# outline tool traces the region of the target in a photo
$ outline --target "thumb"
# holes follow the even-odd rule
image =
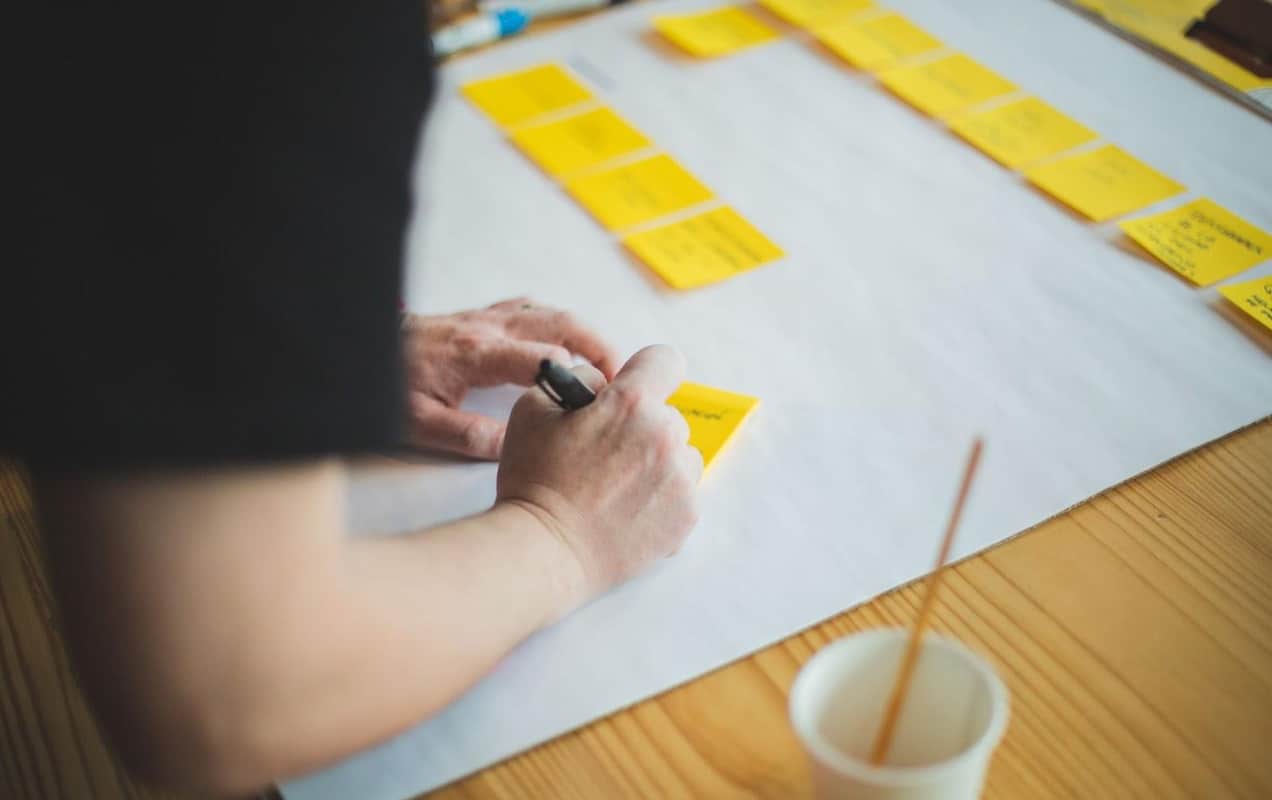
[[[524,392],[512,410],[511,418],[559,415],[565,411],[539,386],[532,386]],[[589,364],[580,364],[571,368],[570,372],[595,393],[599,391],[607,385],[607,380],[597,368]]]
[[[499,460],[506,428],[504,424],[489,417],[450,407],[427,395],[416,393],[411,398],[410,438],[412,444],[422,448],[437,449],[485,460]]]

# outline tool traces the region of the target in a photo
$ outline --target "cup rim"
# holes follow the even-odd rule
[[[1009,695],[1001,680],[989,664],[973,651],[955,639],[932,633],[924,634],[923,647],[933,646],[950,651],[967,661],[983,678],[990,694],[993,713],[982,736],[949,758],[920,766],[871,765],[867,761],[851,756],[832,746],[816,731],[815,722],[797,706],[802,695],[807,692],[813,669],[820,661],[822,665],[851,642],[859,642],[863,638],[895,639],[907,637],[910,631],[899,628],[876,628],[847,635],[824,647],[803,665],[789,693],[788,715],[797,738],[814,757],[837,770],[860,780],[892,786],[903,786],[931,780],[953,771],[987,751],[992,752],[1002,737],[1008,721]]]

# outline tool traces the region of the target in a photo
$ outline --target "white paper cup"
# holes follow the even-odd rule
[[[886,761],[878,767],[869,764],[869,757],[909,634],[901,629],[880,629],[849,636],[824,647],[802,669],[790,693],[789,711],[793,727],[810,758],[815,796],[822,798],[857,798],[872,800],[971,800],[980,794],[992,753],[1004,732],[1008,718],[1008,693],[990,666],[960,643],[926,634]]]

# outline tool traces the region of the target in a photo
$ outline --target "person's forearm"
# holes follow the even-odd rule
[[[459,696],[527,636],[568,612],[581,599],[579,567],[566,546],[525,510],[513,505],[502,505],[483,514],[406,536],[349,538],[340,626],[331,628],[332,620],[315,620],[318,629],[303,652],[308,664],[295,663],[297,679],[274,713],[296,748],[296,765],[302,767],[381,738],[436,713]]]
[[[351,537],[344,529],[344,471],[331,464],[255,469],[119,482],[40,482],[40,494],[64,624],[84,686],[126,762],[158,782],[216,792],[242,792],[348,755],[433,714],[453,700],[526,636],[571,609],[582,595],[578,564],[565,544],[528,511],[512,504],[418,533],[389,537]]]

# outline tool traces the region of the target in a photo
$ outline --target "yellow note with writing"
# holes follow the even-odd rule
[[[882,73],[879,79],[884,86],[921,111],[935,117],[944,117],[1016,90],[1016,85],[962,53],[950,56],[918,65],[897,67]]]
[[[1219,291],[1227,299],[1266,328],[1272,331],[1272,275],[1249,281],[1220,287]]]
[[[870,71],[885,68],[905,58],[933,50],[942,46],[942,42],[898,13],[889,13],[864,20],[844,20],[817,28],[814,32],[817,39],[833,52],[854,66]]]
[[[1272,256],[1272,237],[1255,226],[1205,198],[1200,198],[1173,210],[1121,222],[1120,226],[1127,235],[1164,264],[1197,285],[1208,285],[1235,275]]]
[[[987,111],[964,116],[951,123],[950,128],[959,136],[1000,163],[1012,169],[1065,151],[1095,139],[1095,133],[1038,98],[1030,97],[1017,101],[1008,103]]]
[[[703,12],[680,15],[662,15],[653,17],[653,26],[658,32],[688,53],[701,58],[711,58],[725,55],[774,40],[779,36],[774,30],[754,16],[735,6],[724,6]]]
[[[1028,171],[1025,176],[1032,183],[1093,221],[1100,222],[1126,214],[1182,192],[1185,187],[1140,161],[1112,144],[1046,163]]]
[[[754,411],[760,401],[756,398],[688,382],[681,385],[668,399],[668,404],[677,409],[688,422],[690,430],[689,444],[701,452],[705,467],[709,467],[748,416]]]
[[[797,26],[806,27],[829,21],[873,7],[872,0],[760,0],[760,4],[781,18]]]
[[[511,73],[468,83],[461,87],[462,94],[500,126],[507,127],[521,123],[546,113],[563,109],[590,99],[592,93],[558,64],[546,64]]]
[[[627,236],[622,243],[672,287],[678,289],[691,289],[721,281],[782,257],[783,251],[731,208],[722,207],[669,224]]]
[[[521,127],[510,136],[513,143],[550,175],[560,177],[600,165],[615,158],[653,146],[651,141],[610,109],[602,107],[552,122]]]
[[[668,155],[661,154],[652,157],[577,178],[566,184],[566,191],[608,229],[617,230],[641,224],[706,201],[713,197],[712,192]]]

